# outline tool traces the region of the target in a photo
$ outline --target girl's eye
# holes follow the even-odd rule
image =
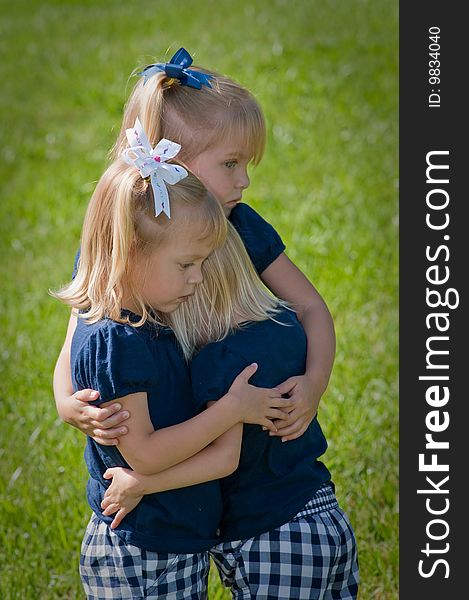
[[[237,165],[237,161],[235,160],[228,160],[230,161],[225,161],[224,165],[228,168],[230,169],[235,167]]]
[[[180,265],[182,269],[186,269],[189,268],[195,264],[193,263],[184,263]]]

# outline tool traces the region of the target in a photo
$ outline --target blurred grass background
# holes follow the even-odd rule
[[[319,289],[334,316],[338,341],[337,357],[330,385],[320,407],[320,419],[330,445],[324,459],[333,474],[339,500],[353,522],[359,544],[362,600],[398,598],[398,553],[397,262],[397,131],[398,3],[391,0],[269,0],[228,2],[224,0],[175,3],[139,0],[47,1],[0,1],[1,105],[0,152],[0,284],[0,598],[5,599],[67,599],[84,598],[77,572],[80,543],[89,512],[84,495],[86,475],[82,455],[84,440],[79,433],[58,421],[51,389],[52,372],[65,332],[69,311],[48,296],[47,290],[66,282],[71,272],[85,208],[119,128],[123,105],[134,83],[127,78],[134,68],[169,56],[181,46],[188,48],[197,63],[231,76],[253,91],[264,108],[269,130],[265,160],[252,172],[252,185],[244,198],[278,229],[287,245],[287,252]],[[229,598],[212,572],[211,599]]]

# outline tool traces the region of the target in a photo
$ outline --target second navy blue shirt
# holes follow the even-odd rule
[[[230,541],[245,539],[276,528],[292,519],[312,497],[322,484],[330,481],[330,472],[318,459],[327,449],[327,443],[316,417],[301,438],[282,443],[280,437],[272,437],[258,425],[244,425],[240,460],[238,469],[231,475],[221,480],[223,499],[223,515],[221,523],[221,539]],[[235,331],[222,341],[207,345],[192,359],[191,372],[194,395],[202,408],[207,402],[221,398],[228,390],[234,379],[245,367],[254,362],[258,363],[258,370],[249,382],[254,385],[264,387],[274,387],[291,377],[304,374],[306,358],[306,335],[294,312],[286,309],[275,317],[279,324],[271,319],[250,323]]]

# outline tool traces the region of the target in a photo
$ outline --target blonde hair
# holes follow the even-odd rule
[[[213,248],[219,246],[226,237],[227,221],[219,204],[196,177],[191,174],[176,184],[167,186],[172,212],[171,220],[163,214],[156,218],[151,184],[142,178],[138,170],[120,158],[110,165],[100,179],[92,196],[85,216],[81,241],[81,254],[77,274],[72,282],[51,295],[81,311],[81,316],[91,323],[106,317],[119,322],[130,322],[129,318],[121,316],[124,292],[129,293],[139,308],[140,321],[131,325],[140,326],[147,322],[161,322],[161,318],[146,305],[139,290],[132,281],[132,266],[137,256],[148,256],[171,235],[175,228],[186,222],[200,226],[200,239],[209,239]]]
[[[269,318],[273,319],[284,308],[288,308],[287,304],[272,295],[262,283],[235,228],[228,221],[228,234],[224,244],[215,250],[205,261],[202,268],[204,280],[197,286],[194,294],[174,312],[167,316],[170,325],[173,329],[187,359],[190,359],[194,352],[206,344],[223,339],[236,329],[242,327],[244,323],[263,321]]]
[[[236,140],[240,142],[248,155],[252,157],[253,164],[258,164],[263,156],[266,134],[265,120],[259,104],[249,91],[231,79],[199,67],[191,66],[191,69],[210,75],[211,88],[203,84],[200,90],[180,85],[179,81],[170,78],[163,72],[153,75],[146,81],[142,78],[137,82],[125,107],[123,121],[118,138],[111,152],[112,157],[119,156],[127,145],[125,131],[133,126],[138,116],[152,146],[163,137],[181,144],[182,148],[178,157],[182,161],[186,163],[217,143],[227,140]]]

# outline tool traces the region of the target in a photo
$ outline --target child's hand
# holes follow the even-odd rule
[[[269,434],[281,437],[282,442],[293,440],[299,438],[306,430],[316,415],[321,395],[310,379],[305,376],[298,376],[290,378],[277,387],[281,394],[287,394],[293,403],[293,408],[289,412],[288,418],[280,422],[273,421],[277,427],[277,432]]]
[[[254,363],[242,371],[233,382],[228,393],[236,399],[239,405],[240,422],[261,425],[273,432],[277,432],[277,428],[271,420],[275,419],[278,425],[283,419],[288,418],[288,411],[292,409],[295,404],[289,399],[282,398],[282,393],[278,389],[262,388],[251,385],[248,382],[257,370],[258,365]]]
[[[77,392],[69,397],[68,422],[85,434],[91,437],[99,444],[109,446],[118,445],[120,436],[125,435],[128,431],[127,427],[119,426],[130,416],[128,411],[121,411],[122,407],[121,404],[111,401],[103,404],[99,407],[89,405],[88,402],[96,400],[99,396],[99,392],[89,389],[85,389]]]
[[[106,479],[112,479],[112,483],[105,493],[104,497],[101,503],[101,507],[105,516],[109,516],[117,512],[111,524],[111,528],[115,528],[121,523],[125,516],[133,510],[139,503],[144,495],[144,490],[140,479],[143,477],[131,470],[118,467],[107,469],[103,476]]]

